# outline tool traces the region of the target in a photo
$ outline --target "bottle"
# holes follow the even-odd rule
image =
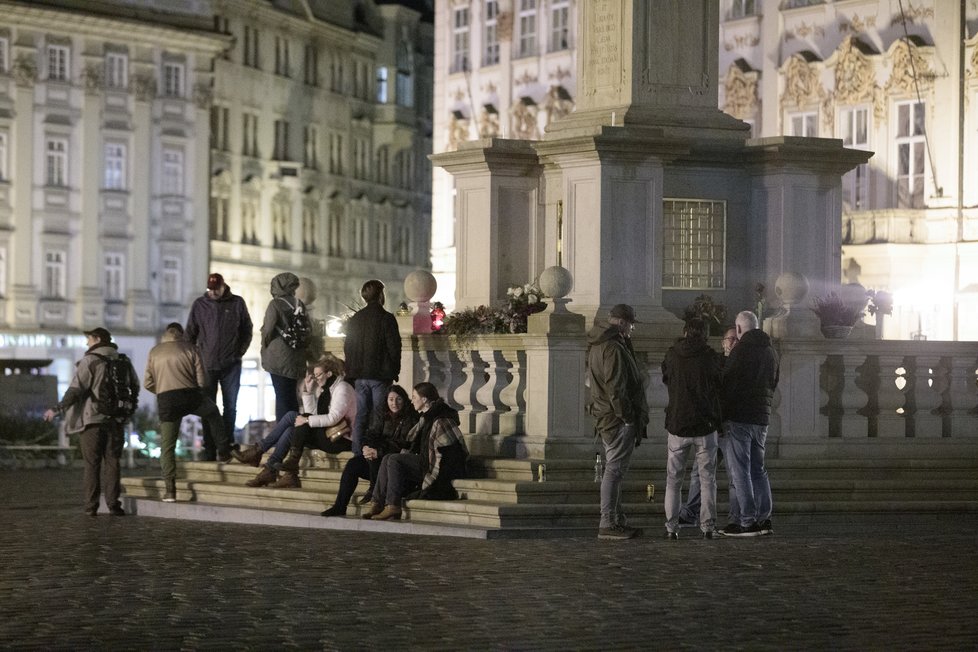
[[[538,482],[546,482],[546,464],[538,464]]]
[[[595,458],[594,473],[594,483],[601,483],[604,470],[604,464],[600,453],[597,453]]]

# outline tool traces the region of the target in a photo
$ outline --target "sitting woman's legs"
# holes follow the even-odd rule
[[[276,446],[282,436],[293,427],[298,413],[294,411],[289,411],[279,420],[272,429],[257,445],[260,451],[263,453]]]
[[[418,486],[423,481],[420,456],[409,453],[399,453],[385,456],[381,474],[386,466],[387,478],[385,490],[381,495],[384,499],[384,505],[400,507],[402,497]],[[381,483],[378,477],[378,486],[375,490],[375,497]]]
[[[266,462],[266,466],[273,469],[284,460],[285,456],[289,453],[295,433],[295,428],[291,425],[279,435],[274,443],[274,449]]]
[[[358,484],[360,478],[366,479],[369,473],[369,469],[366,460],[361,456],[355,456],[346,463],[341,476],[338,492],[334,503],[334,507],[345,512],[354,493]]]
[[[306,447],[318,449],[330,454],[334,454],[352,450],[352,441],[344,437],[340,437],[334,440],[327,437],[325,428],[310,428],[308,433],[304,441]]]

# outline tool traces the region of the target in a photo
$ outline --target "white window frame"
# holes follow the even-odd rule
[[[45,177],[46,185],[52,187],[68,187],[68,166],[69,146],[68,139],[64,137],[47,137],[45,147],[45,155],[46,173]]]
[[[9,66],[9,39],[5,36],[0,36],[0,73],[7,73]]]
[[[124,301],[126,289],[125,282],[125,254],[118,252],[105,252],[104,257],[104,279],[103,296],[106,301],[119,302]]]
[[[162,90],[162,95],[166,97],[181,98],[185,97],[185,77],[186,67],[183,62],[175,61],[164,61],[162,65],[162,72],[163,82],[161,86]]]
[[[679,198],[663,198],[663,289],[706,290],[725,289],[725,278],[726,202],[722,200]]]
[[[117,190],[122,191],[127,189],[127,148],[126,144],[118,142],[107,142],[104,146],[104,171],[103,188],[107,190]]]
[[[910,101],[898,102],[894,107],[896,112],[895,129],[896,159],[894,163],[897,195],[896,204],[898,208],[925,208],[927,159],[926,140],[926,108],[924,102]]]
[[[318,48],[312,44],[306,44],[304,50],[304,83],[311,86],[319,87],[319,55]]]
[[[839,136],[846,148],[870,150],[871,120],[872,113],[868,105],[858,105],[850,107],[842,107],[838,109],[839,121]],[[842,199],[844,209],[851,211],[869,209],[869,163],[863,163],[843,175],[842,184]]]
[[[498,64],[500,59],[500,44],[498,34],[499,0],[485,0],[484,7],[483,38],[483,66],[489,66]]]
[[[255,27],[248,25],[244,26],[243,51],[243,66],[260,69],[259,50],[259,30]]]
[[[6,246],[0,246],[0,299],[7,297],[7,250]]]
[[[245,112],[242,119],[243,123],[242,154],[253,158],[259,157],[258,142],[258,115],[253,113]]]
[[[290,161],[290,129],[288,120],[281,119],[274,122],[274,138],[273,159],[281,161]]]
[[[162,304],[178,304],[182,303],[182,260],[176,256],[170,256],[164,255],[161,260],[161,269],[160,300]]]
[[[818,115],[817,111],[805,111],[789,114],[789,121],[790,136],[801,137],[818,137]]]
[[[571,10],[569,0],[553,0],[550,7],[550,34],[549,51],[554,52],[567,50],[571,48]]]
[[[105,86],[110,89],[123,90],[128,87],[128,54],[120,52],[107,52],[105,56]]]
[[[319,133],[318,128],[314,125],[307,125],[304,131],[304,165],[311,169],[318,169],[320,164],[319,143]]]
[[[8,173],[9,139],[8,132],[4,130],[0,130],[0,182],[9,180]]]
[[[67,45],[49,44],[46,49],[47,79],[51,81],[68,81],[70,76],[70,49]]]
[[[161,172],[161,192],[163,195],[182,196],[184,192],[185,173],[184,160],[184,151],[180,148],[169,146],[165,146],[162,151]]]
[[[452,14],[452,42],[451,73],[463,72],[469,70],[470,26],[470,9],[466,6],[454,8]]]
[[[45,253],[45,275],[44,280],[45,298],[54,299],[65,299],[66,293],[67,252],[59,249],[48,249]]]
[[[389,100],[388,84],[389,82],[389,70],[387,66],[378,66],[376,69],[376,102],[380,104],[387,104]]]
[[[524,57],[536,56],[538,53],[537,36],[538,24],[538,7],[537,0],[518,0],[519,4],[518,23],[519,27],[518,48],[518,57]]]
[[[286,77],[290,77],[290,71],[289,42],[286,37],[277,35],[275,38],[275,74]]]

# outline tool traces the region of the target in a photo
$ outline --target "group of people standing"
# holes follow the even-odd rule
[[[768,335],[760,329],[757,316],[746,310],[737,315],[734,326],[724,335],[724,357],[707,343],[707,325],[697,317],[686,321],[682,338],[669,349],[662,364],[662,377],[669,396],[664,418],[667,435],[667,476],[665,500],[665,538],[677,539],[683,521],[698,525],[704,538],[713,539],[717,536],[750,537],[773,533],[771,488],[764,462],[765,444],[774,393],[779,379],[779,360]],[[632,347],[631,334],[637,321],[633,307],[621,303],[610,310],[606,326],[596,325],[588,335],[587,367],[590,392],[589,413],[595,417],[597,435],[603,447],[605,465],[601,483],[600,539],[630,539],[641,531],[628,525],[621,508],[621,486],[633,452],[645,436],[649,419],[644,378]],[[716,469],[718,449],[723,452],[729,481],[729,522],[721,531],[716,528]],[[680,505],[687,456],[691,450],[695,458],[687,506]]]

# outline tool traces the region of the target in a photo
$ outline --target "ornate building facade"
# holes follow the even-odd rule
[[[247,302],[257,329],[269,299],[269,280],[284,270],[310,279],[318,291],[312,314],[322,321],[359,301],[359,288],[368,277],[389,281],[391,305],[400,302],[405,275],[428,264],[430,213],[432,22],[424,2],[368,0],[273,2],[254,0],[193,0],[177,3],[124,0],[46,0],[26,2],[0,1],[0,358],[52,358],[63,390],[85,345],[81,329],[105,324],[140,369],[162,326],[171,321],[185,322],[191,302],[203,292],[208,272],[217,270]],[[257,337],[242,377],[240,420],[265,417],[272,393],[261,372]]]
[[[842,139],[847,147],[874,151],[873,159],[845,176],[843,187],[843,280],[895,294],[894,314],[884,319],[884,335],[889,338],[978,339],[978,325],[967,319],[978,307],[978,186],[969,182],[970,171],[978,167],[978,42],[974,29],[978,7],[934,0],[720,0],[719,98],[722,110],[751,124],[753,137],[792,136]],[[573,110],[575,101],[577,2],[556,0],[440,0],[436,1],[434,151],[452,151],[480,137],[540,138],[550,121]],[[433,175],[434,204],[432,265],[440,284],[439,296],[445,302],[455,265],[454,200],[451,177],[437,168]]]
[[[230,39],[212,32],[209,12],[156,13],[151,21],[137,10],[94,13],[84,3],[0,2],[0,357],[54,359],[49,371],[57,375],[63,391],[86,344],[81,330],[103,324],[133,359],[144,359],[163,323],[185,319],[196,282],[207,274],[207,142],[200,136],[207,133],[213,58],[228,46]]]

